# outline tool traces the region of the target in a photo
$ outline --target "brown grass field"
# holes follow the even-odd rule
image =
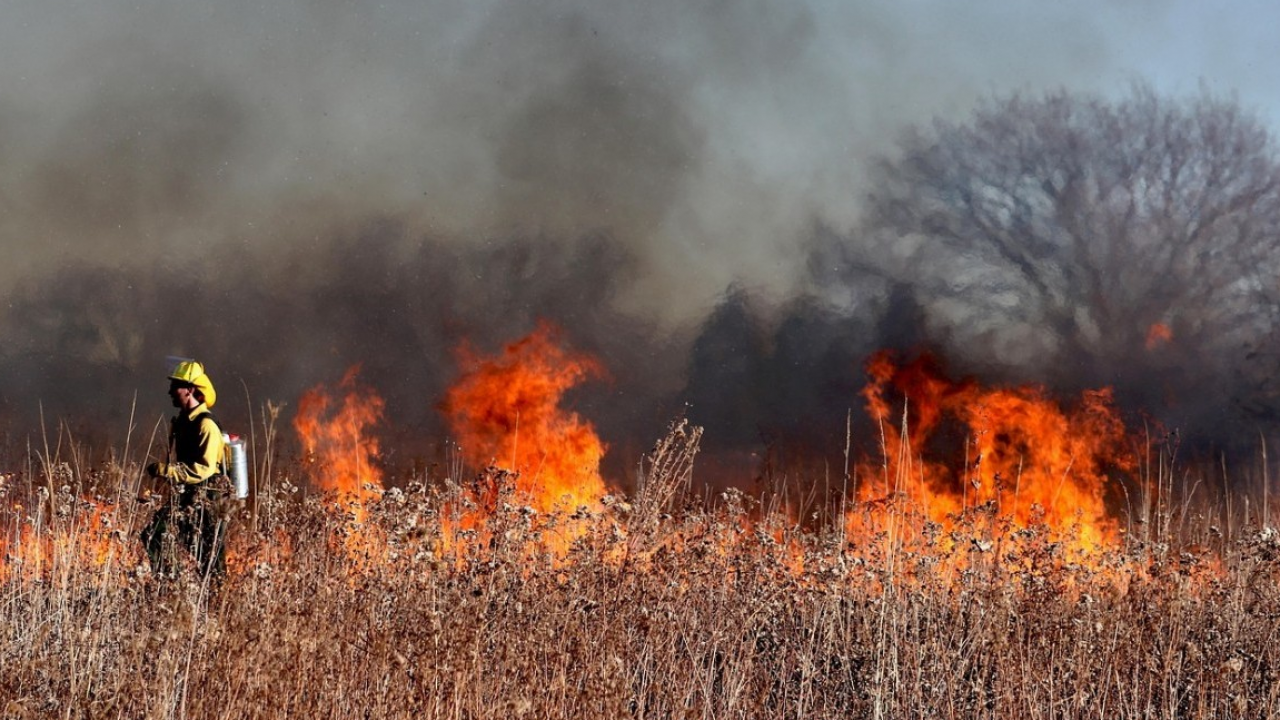
[[[1280,663],[1276,645],[1280,604],[1280,536],[1241,509],[1213,520],[1157,503],[1153,521],[1130,532],[1114,548],[1074,551],[1073,528],[1013,525],[990,504],[968,509],[947,528],[924,518],[904,498],[844,508],[857,522],[808,529],[736,492],[694,503],[687,488],[699,434],[678,425],[647,459],[645,481],[634,495],[557,516],[526,507],[499,471],[459,485],[444,478],[385,490],[369,486],[360,503],[306,490],[306,464],[260,464],[256,495],[237,515],[231,537],[229,577],[216,589],[189,573],[174,581],[150,577],[136,536],[152,507],[138,502],[139,462],[85,464],[75,448],[36,453],[2,481],[4,561],[0,583],[0,716],[7,718],[1144,718],[1280,718]]]

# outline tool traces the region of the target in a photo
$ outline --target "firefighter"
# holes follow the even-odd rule
[[[172,420],[166,461],[150,463],[147,468],[148,476],[168,482],[172,490],[142,534],[142,540],[150,560],[153,573],[162,577],[172,576],[176,568],[173,553],[177,544],[192,553],[202,574],[220,580],[225,571],[225,537],[227,526],[226,514],[223,510],[230,488],[223,465],[224,440],[222,431],[209,409],[216,403],[216,393],[211,380],[200,363],[193,361],[181,361],[169,376],[169,394],[178,412]]]

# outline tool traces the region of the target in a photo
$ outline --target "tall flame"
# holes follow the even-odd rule
[[[885,439],[886,457],[883,472],[864,468],[860,474],[869,480],[860,488],[859,500],[905,493],[925,508],[931,520],[947,526],[958,511],[986,505],[1024,528],[1042,523],[1060,530],[1078,528],[1079,549],[1088,550],[1117,541],[1118,529],[1105,504],[1110,471],[1132,471],[1125,446],[1125,428],[1114,411],[1110,389],[1087,391],[1075,407],[1064,411],[1038,387],[984,389],[972,382],[951,382],[927,356],[899,368],[887,353],[877,354],[867,364],[871,380],[863,392],[870,415],[881,423]],[[922,456],[938,428],[949,417],[966,436],[962,462],[929,462]],[[891,387],[904,397],[905,435],[895,426],[889,394]]]
[[[366,499],[373,497],[382,486],[381,472],[374,462],[379,450],[378,441],[368,430],[383,418],[384,400],[373,392],[360,388],[356,381],[360,366],[354,366],[347,371],[339,384],[343,396],[339,407],[330,407],[335,404],[322,384],[309,390],[301,397],[294,424],[309,459],[313,464],[313,477],[322,489],[337,492],[340,496]]]
[[[351,556],[357,560],[372,557],[384,549],[381,542],[365,524],[369,504],[382,495],[382,472],[375,463],[380,444],[369,432],[382,417],[385,402],[375,392],[360,387],[356,381],[360,366],[354,366],[347,371],[339,384],[342,395],[341,404],[336,406],[324,386],[317,386],[306,392],[299,401],[299,409],[293,423],[310,461],[313,480],[323,489],[335,493],[339,509],[349,513],[351,521],[345,525],[343,544]]]
[[[531,334],[506,346],[497,357],[481,358],[465,343],[457,352],[463,375],[449,391],[441,406],[465,459],[474,466],[498,465],[517,471],[516,492],[539,511],[571,510],[584,505],[594,506],[605,494],[605,484],[600,474],[600,463],[606,448],[590,423],[559,406],[564,392],[590,377],[602,375],[602,367],[589,356],[569,352],[557,344],[557,331],[544,322]]]

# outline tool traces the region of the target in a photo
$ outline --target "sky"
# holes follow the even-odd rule
[[[266,254],[391,217],[408,229],[403,235],[474,245],[520,233],[551,244],[600,233],[624,243],[642,262],[636,281],[617,292],[617,303],[673,323],[705,312],[732,282],[782,297],[798,289],[802,242],[818,223],[847,232],[855,225],[867,162],[893,151],[895,137],[910,125],[963,115],[981,96],[1059,88],[1114,94],[1142,81],[1162,92],[1231,94],[1271,122],[1280,117],[1277,46],[1266,37],[1280,9],[1260,1],[1216,6],[1187,0],[1053,3],[923,0],[896,2],[717,0],[635,2],[566,0],[390,0],[386,2],[190,0],[4,0],[6,21],[0,31],[0,242],[10,260],[0,270],[0,292],[70,262],[119,266],[176,261],[210,251]]]

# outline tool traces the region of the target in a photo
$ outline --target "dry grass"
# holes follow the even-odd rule
[[[573,518],[542,518],[501,496],[487,520],[457,537],[450,529],[472,502],[467,489],[442,482],[386,491],[358,529],[329,500],[295,489],[300,480],[279,469],[255,507],[237,520],[231,577],[213,597],[196,579],[160,584],[145,574],[136,536],[148,513],[134,503],[137,467],[112,463],[95,471],[54,457],[4,479],[3,520],[8,570],[0,586],[0,717],[647,718],[1257,718],[1280,717],[1280,666],[1275,643],[1280,606],[1280,535],[1252,526],[1220,539],[1213,554],[1170,551],[1168,542],[1135,542],[1084,564],[1072,562],[1049,529],[1013,529],[978,511],[947,532],[915,518],[908,508],[879,508],[884,532],[841,542],[841,532],[802,532],[782,515],[754,516],[748,499],[728,493],[713,510],[688,507],[684,489],[697,438],[684,429],[647,468],[649,492]],[[373,539],[371,557],[353,558],[341,536],[354,532]],[[564,553],[545,551],[565,537],[575,538]],[[35,539],[53,543],[36,559]]]

